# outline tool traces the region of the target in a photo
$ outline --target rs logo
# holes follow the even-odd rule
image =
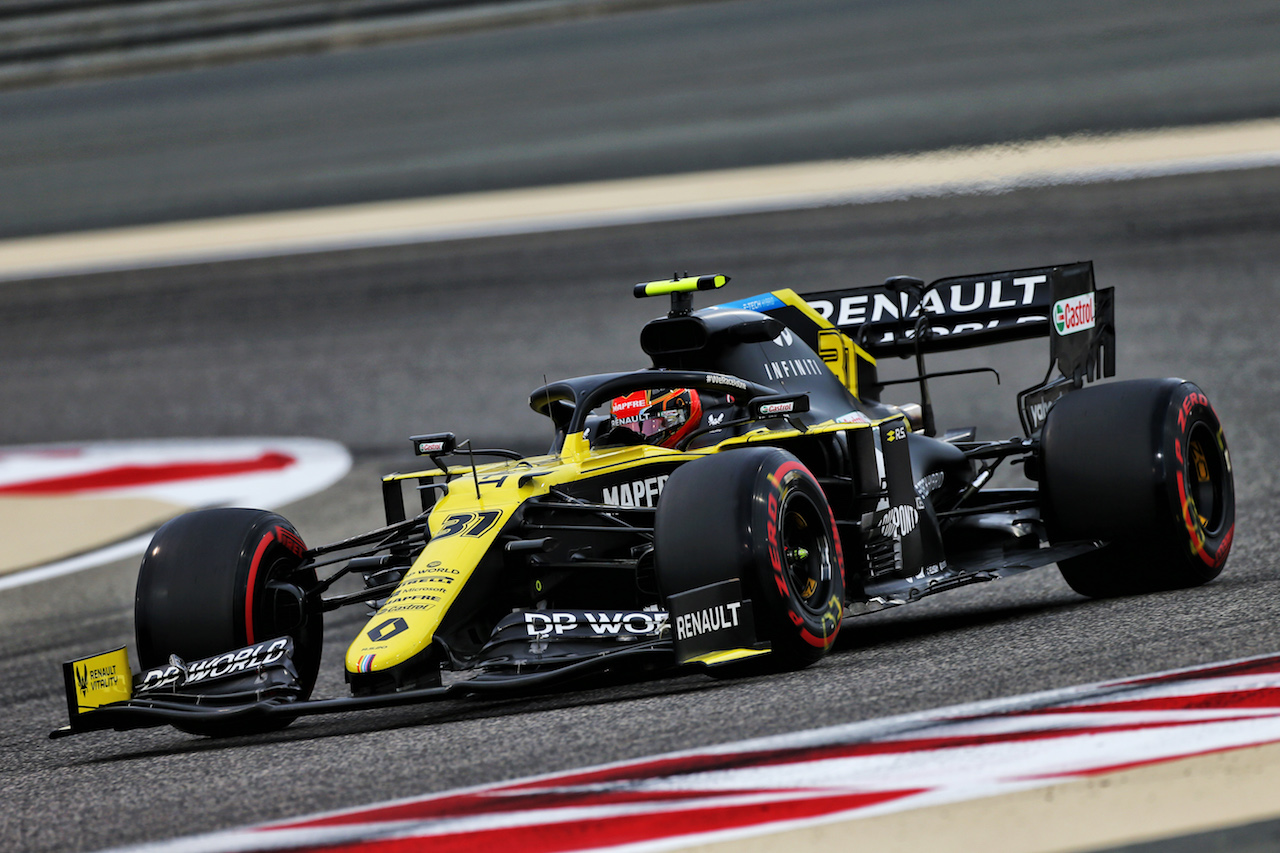
[[[405,620],[400,617],[396,617],[384,621],[367,632],[366,636],[373,642],[380,642],[388,639],[408,630],[408,626]]]

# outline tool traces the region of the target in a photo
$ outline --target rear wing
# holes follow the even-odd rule
[[[1027,434],[1035,433],[1052,402],[1074,387],[1115,373],[1114,290],[1095,287],[1092,263],[1088,261],[1065,265],[944,278],[927,285],[917,279],[893,277],[881,285],[828,291],[803,295],[808,305],[874,357],[922,357],[927,354],[1041,337],[1050,337],[1050,367],[1044,383],[1019,394],[1019,408]]]
[[[1068,299],[1096,293],[1091,261],[1067,265],[945,278],[926,286],[917,280],[898,277],[879,285],[821,292],[803,295],[811,307],[875,357],[907,357],[915,355],[918,347],[926,354],[1046,336],[1055,328],[1051,320]],[[1080,312],[1063,313],[1068,323],[1057,337],[1065,343],[1080,327]],[[1090,328],[1111,324],[1110,314],[1103,316],[1095,301],[1092,320],[1084,320]],[[922,316],[927,320],[927,334],[916,340]]]

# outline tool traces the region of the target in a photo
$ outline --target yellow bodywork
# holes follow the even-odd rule
[[[73,715],[111,703],[130,699],[132,695],[132,675],[126,648],[121,648],[64,664],[68,669],[69,703]]]
[[[760,428],[703,450],[682,452],[646,446],[592,451],[585,433],[566,435],[559,455],[470,467],[451,467],[448,491],[431,510],[428,521],[429,541],[396,589],[350,644],[344,665],[349,673],[381,672],[396,667],[428,649],[445,616],[514,513],[527,500],[546,494],[553,486],[645,465],[667,456],[684,460],[735,446],[773,442],[802,434],[798,431]],[[860,358],[874,364],[875,360],[811,308],[793,290],[783,288],[772,295],[800,311],[820,329],[820,356],[841,382],[857,396],[857,362]],[[827,422],[807,429],[807,434],[864,428],[870,425]],[[697,278],[684,281],[654,283],[655,292],[697,289]],[[386,480],[415,480],[442,475],[435,469],[388,476]],[[711,664],[757,653],[751,650],[718,652]]]
[[[876,366],[877,360],[811,307],[804,299],[790,288],[772,292],[774,296],[789,306],[798,310],[818,328],[818,354],[825,364],[841,381],[855,397],[859,397],[858,378],[858,362],[862,361],[871,366]]]
[[[346,656],[346,670],[352,673],[384,671],[401,664],[427,649],[446,614],[517,508],[527,500],[547,493],[553,486],[643,465],[664,457],[688,458],[689,454],[655,447],[639,446],[592,453],[583,434],[568,436],[560,456],[478,466],[474,474],[470,467],[451,467],[449,490],[432,509],[428,519],[430,539],[397,588],[351,643]],[[387,479],[408,480],[441,475],[439,469],[393,475]]]
[[[761,655],[769,654],[769,649],[733,649],[722,651],[714,652],[688,659],[687,663],[699,663],[711,666],[733,662]]]

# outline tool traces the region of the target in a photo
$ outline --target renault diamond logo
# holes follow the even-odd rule
[[[367,632],[367,637],[374,642],[380,642],[388,639],[408,630],[408,626],[405,620],[400,617],[396,617],[384,621]]]

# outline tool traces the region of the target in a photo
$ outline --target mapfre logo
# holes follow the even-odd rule
[[[1095,301],[1093,292],[1059,301],[1054,304],[1052,314],[1054,326],[1059,335],[1066,335],[1093,328],[1095,324]]]
[[[611,506],[630,507],[655,507],[669,475],[664,474],[645,479],[602,488],[601,503]]]
[[[618,398],[612,402],[611,415],[615,426],[638,422],[642,411],[649,405],[649,392],[641,390],[624,397]]]

